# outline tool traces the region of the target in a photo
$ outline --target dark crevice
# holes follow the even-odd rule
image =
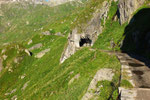
[[[90,38],[86,37],[85,38],[81,38],[79,43],[80,47],[85,46],[86,45],[87,47],[87,45],[90,46],[91,46],[92,40]]]

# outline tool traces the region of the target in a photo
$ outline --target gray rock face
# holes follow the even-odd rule
[[[25,48],[25,52],[28,56],[32,56],[30,51],[26,49]]]
[[[145,0],[119,0],[118,9],[119,9],[120,17],[120,24],[126,23],[125,22],[130,20],[132,16],[133,12],[135,12],[138,8],[140,6],[144,3]]]
[[[106,68],[98,70],[96,74],[90,83],[90,84],[87,91],[84,96],[83,96],[81,100],[91,100],[92,97],[93,99],[94,94],[92,90],[97,91],[98,90],[99,91],[101,90],[96,87],[96,86],[99,81],[105,80],[112,81],[114,74],[112,69],[109,69]],[[96,99],[94,98],[94,100],[98,100]],[[103,86],[99,87],[100,88]]]
[[[79,79],[80,75],[81,74],[79,74],[75,75],[69,82],[68,85],[69,85],[74,82],[75,78],[76,80]]]
[[[3,68],[2,63],[2,59],[0,57],[0,72],[1,72]]]
[[[33,45],[30,49],[29,47],[30,52],[32,50],[41,48],[43,46],[42,43],[40,43]]]
[[[41,33],[44,35],[50,35],[52,34],[48,31],[46,31]]]
[[[111,2],[110,0],[110,2],[104,1],[103,4],[102,8],[97,10],[93,15],[92,19],[86,24],[88,25],[81,25],[83,26],[82,29],[83,30],[81,34],[79,34],[77,28],[73,29],[68,38],[68,45],[63,54],[60,60],[61,64],[62,63],[68,58],[75,53],[78,49],[79,48],[83,46],[92,46],[98,37],[98,36],[102,31],[101,21],[103,18],[105,22],[105,20],[107,17],[107,16]]]
[[[21,89],[21,90],[25,90],[28,85],[30,81],[27,81],[23,86]]]
[[[42,58],[46,53],[50,51],[50,49],[46,49],[38,53],[35,57],[38,58]]]

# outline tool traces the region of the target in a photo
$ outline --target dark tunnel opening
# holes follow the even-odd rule
[[[80,47],[85,46],[91,46],[92,40],[87,37],[83,38],[81,38],[79,43]]]

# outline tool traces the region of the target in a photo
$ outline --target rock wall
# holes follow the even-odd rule
[[[73,29],[72,34],[71,32],[69,36],[68,37],[68,45],[66,49],[64,51],[60,60],[61,64],[62,63],[68,58],[76,52],[80,47],[85,46],[92,46],[98,37],[98,36],[102,31],[103,27],[101,25],[101,20],[104,19],[104,23],[107,17],[110,5],[111,5],[111,1],[111,0],[110,1],[110,2],[106,1],[103,2],[103,4],[102,8],[97,10],[93,15],[92,19],[86,24],[88,25],[84,25],[82,28],[82,30],[83,30],[81,34],[79,33],[78,32],[77,28]]]
[[[119,2],[118,6],[120,18],[119,17],[120,21],[120,24],[124,24],[125,22],[130,20],[132,16],[133,12],[135,12],[139,7],[140,6],[146,1],[144,0],[119,0]]]

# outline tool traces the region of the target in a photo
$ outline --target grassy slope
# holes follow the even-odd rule
[[[78,51],[61,65],[59,64],[59,60],[65,44],[66,44],[67,40],[65,37],[53,36],[47,36],[37,35],[32,38],[33,42],[31,45],[27,45],[27,42],[23,42],[24,48],[28,48],[37,43],[41,43],[45,45],[41,48],[33,51],[33,56],[31,57],[30,57],[26,55],[20,55],[24,57],[24,58],[19,64],[18,66],[8,64],[14,60],[10,59],[7,63],[13,70],[13,72],[8,72],[6,68],[1,74],[0,83],[0,97],[1,99],[14,97],[12,96],[17,95],[18,99],[25,99],[32,100],[39,99],[39,100],[43,99],[47,100],[52,99],[52,100],[61,99],[63,98],[67,100],[76,100],[82,98],[87,89],[89,84],[93,77],[99,69],[104,68],[110,68],[114,69],[115,73],[115,75],[112,82],[101,82],[104,86],[103,92],[100,95],[101,100],[105,100],[109,98],[110,94],[115,90],[114,95],[117,94],[116,91],[117,88],[120,71],[120,66],[119,62],[115,56],[111,56],[105,53],[104,53],[97,51],[90,51],[89,48],[83,48]],[[51,50],[45,56],[40,59],[33,58],[35,54],[42,50],[47,49],[45,48],[50,48]],[[80,78],[79,79],[74,81],[71,85],[68,85],[69,79],[70,81],[72,77],[79,73],[80,74]],[[13,90],[13,89],[17,89],[17,91],[8,96],[3,95],[9,92]],[[21,90],[24,84],[29,81],[29,83],[26,89],[25,90]],[[26,76],[23,80],[18,77],[24,74],[26,74]],[[63,27],[58,26],[61,24],[56,24],[59,28],[59,31],[63,31]],[[115,10],[111,10],[109,15],[114,15],[112,14],[115,13]],[[99,44],[95,44],[94,48],[99,48]],[[44,29],[46,30],[51,27],[47,25]],[[6,61],[10,58],[12,57],[8,54],[8,59],[7,57]],[[112,88],[111,89],[107,91],[108,87]],[[115,3],[112,8],[116,7]],[[60,21],[59,23],[64,18],[60,18]],[[68,74],[73,71],[74,73],[72,74]],[[14,57],[18,55],[16,55],[12,55],[13,58]],[[114,86],[110,85],[110,83],[112,84],[113,82]],[[106,96],[103,95],[107,93],[108,95]],[[68,27],[71,24],[67,24]],[[103,41],[98,39],[98,41]],[[11,37],[6,37],[9,38]],[[111,16],[110,17],[111,20]]]
[[[114,41],[114,42],[116,46],[114,49],[116,50],[120,50],[119,49],[118,45],[119,46],[121,41],[123,38],[122,36],[124,32],[124,29],[127,24],[125,24],[121,26],[120,27],[119,21],[116,21],[112,20],[115,14],[116,14],[117,8],[116,3],[113,2],[112,5],[111,9],[110,7],[111,10],[108,15],[108,19],[106,21],[103,32],[101,32],[103,33],[99,35],[98,39],[95,43],[93,47],[94,48],[109,50],[113,50],[112,49],[110,45],[110,42],[113,41]]]
[[[82,8],[82,5],[78,3],[73,3],[73,5],[72,5],[68,3],[66,4],[55,7],[49,7],[45,5],[39,5],[35,6],[33,5],[25,4],[25,6],[22,4],[16,4],[6,5],[2,5],[2,10],[4,14],[4,15],[1,19],[1,23],[2,23],[1,27],[3,30],[3,31],[0,35],[0,42],[1,44],[7,42],[16,42],[26,40],[27,38],[31,38],[33,35],[38,34],[45,31],[50,31],[51,28],[52,33],[61,32],[67,35],[68,31],[70,28],[70,26],[76,16],[77,8],[79,12]],[[63,23],[61,23],[65,20],[67,20]],[[7,24],[10,23],[10,25]],[[63,32],[67,31],[66,32],[66,33]],[[81,7],[78,7],[79,6]]]

